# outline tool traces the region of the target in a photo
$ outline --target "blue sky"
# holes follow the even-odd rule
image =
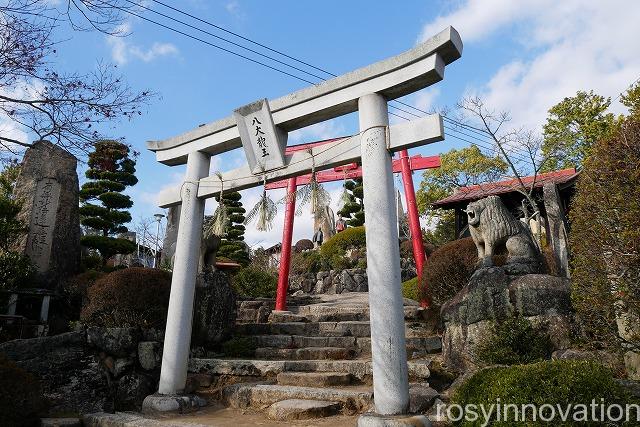
[[[165,1],[173,6],[334,73],[339,74],[400,53],[451,24],[460,32],[464,45],[463,57],[447,67],[444,81],[403,100],[422,109],[449,107],[466,94],[480,94],[494,109],[509,111],[513,119],[511,125],[540,130],[550,106],[581,89],[590,90],[614,98],[640,75],[640,32],[636,23],[640,13],[640,1],[523,1],[501,0],[373,2],[369,1],[308,1],[208,0]],[[129,191],[135,203],[133,210],[134,222],[141,216],[149,217],[160,210],[154,206],[158,192],[180,182],[183,168],[160,165],[145,147],[145,140],[167,138],[231,114],[234,109],[260,98],[275,98],[309,85],[136,18],[128,16],[123,27],[131,35],[119,38],[97,33],[61,31],[61,38],[69,39],[60,48],[55,63],[62,69],[80,71],[93,69],[98,61],[115,62],[133,88],[155,90],[160,96],[150,104],[145,114],[131,122],[117,123],[112,131],[113,136],[122,137],[142,154],[138,160],[139,183]],[[352,115],[291,133],[289,143],[306,142],[355,133],[358,119]],[[267,245],[280,241],[283,212],[279,212],[273,230],[262,234],[248,226],[247,240],[250,245]],[[244,162],[244,152],[237,150],[213,159],[212,170],[229,170]],[[411,154],[432,155],[469,144],[449,138],[443,142],[413,150]],[[296,219],[294,241],[312,234],[311,219],[305,215]],[[147,6],[190,22],[226,38],[231,36],[168,10],[152,2],[145,2]],[[248,210],[256,202],[258,189],[244,192],[243,201]],[[184,31],[239,51],[219,40],[183,27]],[[336,184],[329,186],[336,206],[340,186]],[[622,107],[615,100],[611,110],[621,113]],[[146,11],[143,16],[167,22]],[[206,207],[210,213],[215,207],[214,201]],[[272,198],[279,199],[282,195],[275,191]]]

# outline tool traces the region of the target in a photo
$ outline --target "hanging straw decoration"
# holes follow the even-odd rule
[[[220,181],[221,185],[221,190],[219,196],[219,204],[215,211],[213,216],[205,228],[204,232],[205,236],[215,235],[219,236],[223,236],[227,233],[228,219],[228,215],[227,208],[224,204],[223,193],[224,188],[222,174],[219,172],[214,173]]]
[[[306,151],[311,155],[312,161],[312,169],[310,182],[296,191],[296,198],[298,206],[296,211],[296,215],[302,215],[302,209],[306,204],[310,204],[311,208],[311,212],[316,219],[320,217],[325,206],[329,205],[331,198],[328,192],[318,183],[315,168],[315,163],[311,149]]]
[[[275,202],[267,195],[266,188],[266,173],[263,177],[263,192],[257,204],[247,213],[244,224],[248,224],[257,218],[256,229],[259,231],[267,231],[271,229],[273,224],[273,221],[277,213],[277,207]]]

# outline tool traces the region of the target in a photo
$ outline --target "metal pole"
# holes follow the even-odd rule
[[[369,94],[359,98],[359,121],[361,136],[361,151],[364,189],[364,205],[366,214],[367,268],[369,296],[374,398],[377,413],[385,415],[407,414],[409,405],[408,380],[403,303],[401,291],[400,257],[398,239],[396,232],[397,216],[391,157],[387,149],[388,116],[386,100],[380,94]]]
[[[287,308],[287,298],[288,282],[290,267],[292,240],[294,217],[297,182],[297,177],[288,178],[287,189],[287,194],[283,232],[281,253],[279,269],[276,302],[275,311],[285,311]]]
[[[427,284],[423,282],[423,274],[424,262],[426,258],[422,237],[416,200],[411,168],[409,162],[408,150],[400,150],[401,170],[410,230],[411,233],[413,253],[416,266],[418,281],[418,285],[422,295],[426,295]],[[421,305],[425,308],[429,306],[429,302],[426,297],[421,301]]]
[[[162,364],[159,386],[159,393],[169,395],[182,393],[185,387],[190,346],[195,289],[205,205],[204,200],[197,197],[199,180],[208,175],[210,164],[210,155],[199,152],[192,152],[188,156],[185,180],[181,191],[182,205],[176,244],[175,261],[172,277],[171,290],[166,325]]]

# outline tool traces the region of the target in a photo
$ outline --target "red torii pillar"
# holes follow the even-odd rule
[[[407,150],[401,150],[399,154],[400,158],[402,175],[410,230],[412,241],[412,246],[417,273],[418,281],[418,288],[424,291],[426,291],[427,284],[423,282],[423,269],[426,258],[422,236],[416,199],[415,194],[415,190],[412,177],[412,171]],[[428,308],[431,302],[425,297],[421,302],[421,306]],[[420,292],[425,296],[426,292]]]
[[[275,310],[284,312],[287,308],[286,303],[286,299],[288,287],[288,280],[290,268],[292,241],[294,218],[297,181],[297,177],[292,177],[287,180],[287,192],[283,233],[278,279],[276,302]]]
[[[402,172],[403,182],[412,239],[413,252],[417,270],[419,286],[423,286],[422,281],[422,273],[424,268],[425,254],[418,214],[412,177],[412,171],[440,167],[440,156],[423,157],[418,155],[409,158],[407,150],[401,150],[400,158],[393,161],[393,173]],[[300,176],[267,184],[265,189],[287,188],[287,192],[282,244],[278,280],[275,311],[287,311],[287,295],[291,256],[295,203],[295,194],[297,186],[306,184],[310,182],[311,174]],[[362,177],[362,169],[356,164],[351,164],[316,173],[317,182],[329,182]],[[332,141],[328,140],[314,143],[286,147],[287,154]],[[428,307],[429,301],[421,301],[422,307]]]

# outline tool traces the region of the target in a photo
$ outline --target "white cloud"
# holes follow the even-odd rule
[[[518,57],[502,65],[487,83],[469,90],[481,95],[489,107],[510,112],[513,119],[512,125],[541,129],[549,108],[567,96],[573,96],[579,90],[593,90],[597,93],[614,98],[640,75],[640,40],[637,29],[637,18],[640,14],[640,2],[614,0],[606,2],[571,0],[560,2],[547,0],[514,2],[509,0],[469,0],[448,14],[439,17],[425,26],[419,40],[426,39],[449,24],[457,28],[467,49],[485,49],[510,37],[521,49]],[[611,109],[620,113],[624,108],[616,103]],[[478,43],[494,36],[491,43]]]
[[[107,42],[111,49],[111,55],[114,62],[119,65],[126,65],[132,58],[137,59],[147,63],[164,56],[177,56],[179,52],[178,48],[174,45],[170,43],[165,43],[155,42],[148,48],[144,48],[133,44],[126,38],[131,32],[131,23],[122,23],[116,30],[117,36],[107,36]]]
[[[233,15],[237,15],[238,14],[240,9],[240,5],[238,1],[236,0],[232,0],[225,4],[225,8],[229,13]]]

